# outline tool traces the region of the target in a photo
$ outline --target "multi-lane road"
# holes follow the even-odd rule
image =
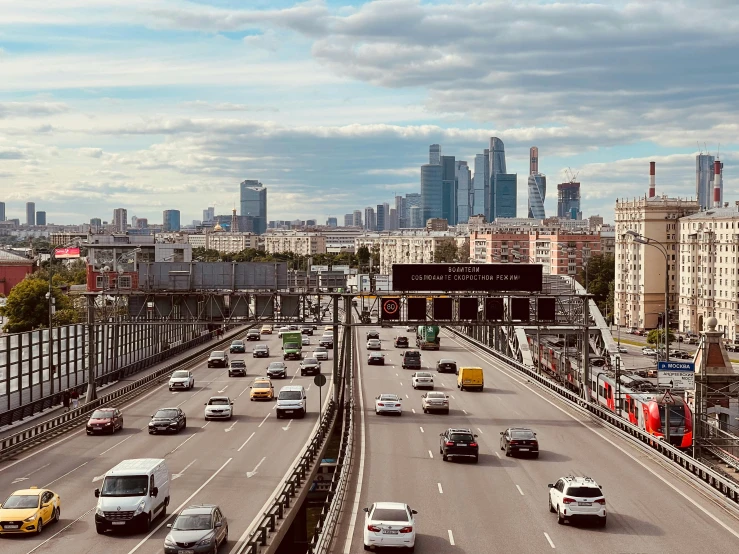
[[[261,342],[270,345],[271,357],[254,359],[250,352],[255,342],[247,342],[247,354],[231,354],[232,358],[244,357],[247,367],[247,377],[228,378],[227,369],[207,368],[204,362],[194,367],[196,385],[193,391],[169,392],[166,382],[123,406],[124,429],[112,436],[87,436],[84,428],[68,433],[56,441],[0,464],[0,502],[15,490],[32,486],[51,489],[60,494],[62,502],[61,521],[46,527],[42,535],[3,537],[1,551],[5,554],[58,553],[62,552],[124,554],[162,552],[168,519],[157,518],[149,534],[97,535],[94,522],[95,498],[93,492],[106,472],[122,460],[145,457],[166,459],[173,474],[169,515],[190,504],[213,503],[220,505],[229,523],[229,543],[219,551],[239,553],[244,539],[243,534],[271,496],[304,448],[317,419],[319,396],[312,377],[299,377],[298,361],[288,361],[288,379],[273,381],[277,393],[282,385],[301,384],[308,389],[308,415],[302,419],[276,419],[274,409],[276,402],[250,402],[249,385],[256,376],[264,376],[269,362],[283,359],[277,334],[262,336]],[[175,435],[148,435],[147,424],[157,408],[179,406],[187,414],[187,428]],[[234,418],[230,421],[204,421],[204,404],[211,395],[229,395],[234,402]],[[323,362],[323,373],[330,374],[333,361]],[[319,337],[314,335],[304,352],[317,345]]]
[[[438,554],[497,552],[544,552],[554,549],[578,553],[727,553],[735,551],[739,533],[739,521],[735,514],[709,493],[650,454],[542,390],[495,359],[447,333],[442,334],[440,352],[423,351],[422,368],[433,371],[437,389],[450,395],[450,415],[423,414],[419,392],[411,387],[411,371],[400,368],[400,350],[393,348],[392,337],[406,332],[402,329],[380,329],[387,366],[366,366],[365,327],[357,330],[362,419],[357,419],[364,430],[364,448],[355,467],[362,468],[357,504],[352,508],[354,497],[349,497],[349,515],[342,520],[343,535],[336,552],[363,552],[363,508],[377,501],[405,502],[418,511],[416,551]],[[607,528],[584,525],[558,525],[554,514],[549,513],[547,484],[567,475],[590,476],[603,487],[609,513]],[[443,462],[439,454],[439,433],[450,427],[468,428],[479,435],[480,463]],[[539,459],[507,458],[499,448],[500,432],[511,426],[529,426],[537,432],[541,450]],[[454,374],[435,374],[435,361],[442,357],[455,359],[460,366],[483,366],[486,375],[484,392],[459,392]],[[403,416],[377,416],[374,411],[374,398],[382,393],[398,393],[403,399]]]

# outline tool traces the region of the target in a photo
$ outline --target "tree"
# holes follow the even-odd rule
[[[4,331],[13,333],[27,331],[42,327],[47,327],[49,322],[49,303],[46,297],[48,290],[48,280],[31,275],[12,288],[5,306],[0,309],[0,313],[8,319]],[[52,291],[57,311],[73,310],[72,302],[66,295],[62,294],[58,287],[54,287]],[[64,316],[69,318],[69,313]]]
[[[470,257],[470,240],[468,236],[464,241],[458,248],[457,257],[457,261],[460,263],[469,263]]]
[[[448,239],[444,239],[438,242],[434,254],[434,263],[453,263],[457,261],[458,255],[458,248],[455,239],[450,238]]]
[[[664,345],[664,329],[652,329],[647,336],[647,343],[657,345]],[[675,341],[675,335],[670,330],[668,337],[670,343]]]
[[[607,305],[609,314],[613,314],[613,307],[612,300],[609,306],[609,295],[611,283],[615,282],[615,259],[612,255],[596,254],[589,258],[587,266],[587,271],[584,266],[580,268],[578,275],[578,279],[580,283],[587,286],[587,291],[594,296],[594,299],[600,311],[605,315]]]

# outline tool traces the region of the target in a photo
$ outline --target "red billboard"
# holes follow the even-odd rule
[[[80,247],[69,247],[67,248],[57,248],[54,250],[53,257],[57,259],[63,259],[80,258]]]

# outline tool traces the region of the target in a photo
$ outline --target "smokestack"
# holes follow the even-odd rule
[[[656,171],[655,167],[657,162],[651,161],[650,164],[650,172],[649,191],[649,195],[648,193],[649,198],[655,197],[656,193],[655,176]]]
[[[714,171],[715,175],[714,180],[714,207],[721,207],[721,189],[722,183],[721,166],[721,162],[717,159],[714,163]]]

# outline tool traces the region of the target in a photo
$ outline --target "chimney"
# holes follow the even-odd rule
[[[655,197],[656,193],[655,184],[655,168],[656,162],[652,161],[650,164],[650,173],[649,192],[648,196],[651,198]]]
[[[715,175],[714,182],[714,207],[721,207],[721,189],[722,183],[721,166],[721,162],[717,159],[714,163],[714,171]]]

